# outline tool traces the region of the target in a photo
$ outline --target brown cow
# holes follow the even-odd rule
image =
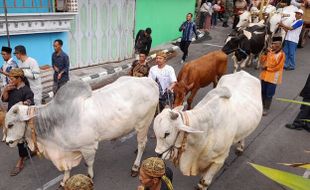
[[[219,79],[222,75],[226,73],[227,67],[227,56],[223,51],[217,51],[211,52],[207,54],[184,65],[179,73],[177,78],[177,82],[173,90],[175,95],[174,107],[181,105],[184,101],[187,94],[191,91],[191,94],[187,101],[188,106],[187,109],[191,109],[191,106],[193,99],[200,88],[207,86],[212,82],[215,87]]]

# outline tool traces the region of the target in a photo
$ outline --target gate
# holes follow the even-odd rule
[[[133,53],[134,37],[133,38],[135,11],[135,0],[79,0],[78,5],[79,13],[71,23],[71,29],[69,33],[70,68],[76,68],[89,66],[107,62],[120,61],[132,57]]]

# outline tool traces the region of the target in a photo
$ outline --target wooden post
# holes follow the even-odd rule
[[[270,0],[262,0],[260,4],[259,19],[260,20],[264,19],[263,18],[263,11],[264,13],[266,9],[268,4],[269,4]],[[265,6],[265,8],[263,7]],[[264,11],[263,9],[264,8]]]

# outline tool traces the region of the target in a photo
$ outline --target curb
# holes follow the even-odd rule
[[[80,81],[81,80],[85,82],[90,83],[95,80],[99,80],[104,78],[110,75],[123,71],[123,70],[131,68],[132,63],[128,63],[121,66],[116,67],[112,69],[107,69],[103,68],[104,71],[86,76],[80,77]],[[179,47],[174,45],[174,46],[161,51],[166,53],[168,52],[175,51],[180,48]],[[42,99],[48,99],[53,97],[53,93],[52,91],[42,95]],[[147,61],[150,61],[156,58],[156,53],[153,54],[147,57]]]

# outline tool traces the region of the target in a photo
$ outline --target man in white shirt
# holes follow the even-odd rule
[[[12,49],[9,47],[5,47],[3,46],[1,50],[1,54],[3,58],[4,62],[2,68],[1,66],[0,71],[3,75],[1,76],[3,81],[2,84],[4,86],[6,86],[9,82],[8,74],[12,68],[17,68],[17,64],[13,59],[11,55]]]
[[[160,111],[167,105],[171,105],[173,102],[172,90],[175,85],[177,80],[176,77],[174,69],[170,65],[166,65],[166,60],[167,56],[165,52],[160,52],[156,54],[156,64],[158,64],[154,66],[150,69],[148,77],[153,79],[154,80],[159,84],[160,94],[159,101]]]
[[[291,26],[286,26],[281,22],[279,23],[279,27],[283,28],[287,33],[285,38],[283,51],[285,52],[286,58],[284,68],[286,70],[294,70],[296,65],[295,62],[295,58],[296,50],[298,43],[300,34],[303,26],[303,22],[302,18],[303,14],[303,10],[299,9],[295,12],[295,17],[296,19],[292,24]]]
[[[36,60],[32,58],[27,56],[26,49],[24,46],[20,45],[19,45],[14,48],[15,50],[14,54],[19,61],[20,59],[20,62],[18,64],[19,68],[23,69],[24,74],[27,79],[28,79],[30,86],[30,87],[34,94],[34,101],[35,105],[41,105],[42,95],[42,89],[40,73],[40,69],[38,64]]]

